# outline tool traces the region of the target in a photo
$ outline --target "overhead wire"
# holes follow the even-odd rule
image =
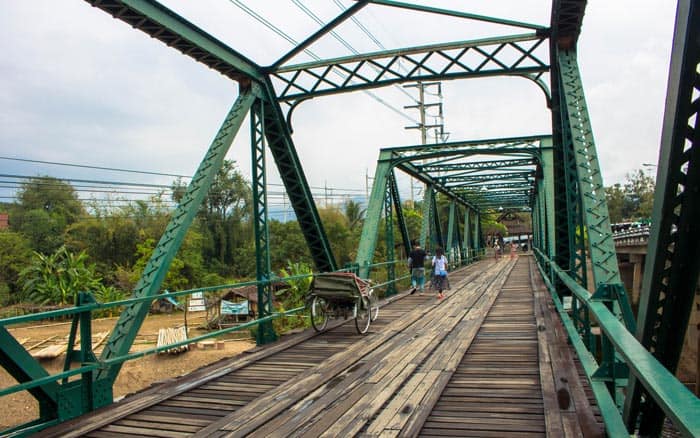
[[[276,34],[295,46],[300,44],[295,39],[278,27],[246,5],[240,0],[229,0],[229,2],[233,4],[250,16],[261,23]],[[362,91],[387,108],[406,119],[414,123],[419,123],[417,120],[404,113],[404,112],[390,104],[375,94],[368,90],[364,90]],[[304,52],[315,60],[320,61],[322,58],[309,49],[303,49]],[[346,74],[341,72],[334,68],[332,72],[344,78],[348,78]]]
[[[293,3],[308,16],[314,20],[318,25],[324,26],[327,24],[319,17],[299,0],[292,0]],[[355,55],[359,55],[361,53],[334,30],[330,30],[330,34],[345,47]],[[398,90],[407,96],[416,103],[418,103],[413,96],[402,87],[398,85],[394,85],[394,88]],[[380,71],[379,67],[369,64],[376,72]],[[339,5],[344,12],[344,9],[341,3]],[[358,23],[360,22],[353,16],[354,20]],[[379,43],[382,48],[384,46]]]
[[[193,177],[188,175],[175,174],[152,171],[129,169],[107,167],[83,164],[57,162],[14,157],[10,157],[0,156],[0,159],[43,164],[63,166],[76,167],[90,169],[105,170],[119,172],[123,172],[161,176],[168,176],[191,179]],[[357,189],[341,188],[335,187],[331,188],[318,186],[309,186],[310,189],[323,189],[349,191],[364,192],[364,189]],[[284,184],[278,183],[266,183],[270,186],[284,186]],[[20,178],[38,178],[33,176],[17,176]],[[53,178],[60,179],[65,179],[58,177],[49,177],[49,179]],[[0,177],[7,176],[1,174]],[[170,186],[161,186],[165,188]]]

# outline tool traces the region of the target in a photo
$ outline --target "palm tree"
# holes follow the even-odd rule
[[[344,212],[347,219],[350,230],[353,231],[364,219],[365,209],[361,209],[361,204],[352,200],[348,200],[344,207]]]

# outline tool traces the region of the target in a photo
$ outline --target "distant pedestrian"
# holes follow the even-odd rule
[[[501,255],[501,248],[498,242],[496,242],[494,246],[494,251],[495,259],[499,259]]]
[[[435,255],[432,259],[433,273],[433,287],[438,290],[438,299],[444,299],[443,290],[445,289],[447,281],[447,277],[448,261],[444,254],[442,248],[437,248]]]
[[[421,295],[424,289],[425,277],[425,270],[424,263],[425,265],[426,252],[421,248],[420,244],[415,244],[413,250],[409,253],[408,264],[411,274],[411,282],[412,288],[410,293],[413,294],[417,289]]]

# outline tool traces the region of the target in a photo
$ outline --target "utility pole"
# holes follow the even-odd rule
[[[428,135],[429,129],[435,129],[435,143],[439,143],[444,142],[447,138],[444,131],[444,122],[442,98],[441,82],[423,82],[419,81],[414,84],[404,85],[404,88],[417,88],[419,97],[416,105],[404,106],[404,109],[418,109],[420,121],[419,125],[415,126],[408,126],[404,129],[419,129],[421,136],[421,144],[426,145],[428,141]],[[427,109],[433,107],[438,107],[438,115],[434,116],[436,122],[432,124],[426,124]],[[411,207],[414,208],[414,181],[412,177],[410,180],[410,197]],[[425,98],[426,94],[439,97],[439,102],[426,103]],[[437,87],[437,94],[425,91],[432,87]]]
[[[366,186],[366,197],[365,202],[367,207],[369,205],[370,189],[370,180],[373,180],[374,178],[369,176],[369,173],[367,167],[366,170],[366,176],[365,180]]]

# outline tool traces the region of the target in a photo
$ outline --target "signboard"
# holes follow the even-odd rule
[[[201,311],[205,311],[206,309],[203,292],[197,292],[192,294],[188,306],[188,311],[193,312]]]
[[[221,309],[220,313],[223,315],[249,315],[249,304],[247,300],[237,303],[230,302],[222,299],[221,304]]]

